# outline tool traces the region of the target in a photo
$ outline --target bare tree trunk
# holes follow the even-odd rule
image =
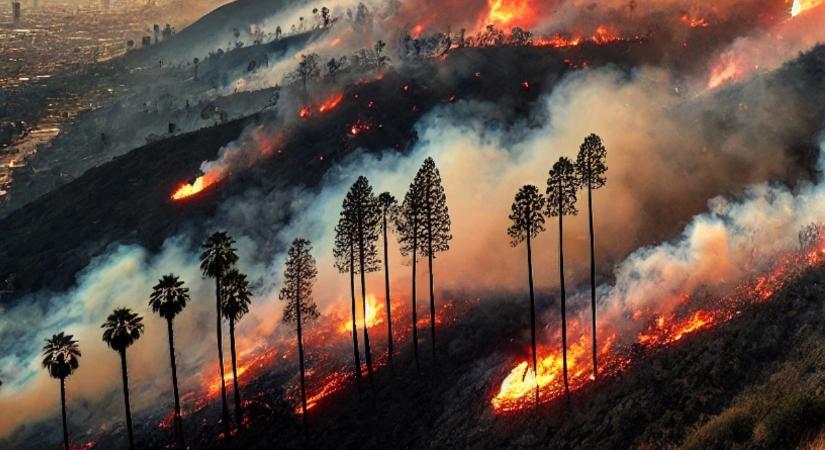
[[[371,385],[372,383],[372,366],[371,353],[368,330],[366,306],[365,267],[365,255],[364,251],[365,241],[363,230],[363,220],[359,214],[357,228],[358,226],[359,250],[359,258],[360,278],[362,302],[364,346],[366,364],[368,371],[368,375]]]
[[[233,378],[235,417],[236,423],[240,426],[242,419],[241,401],[238,382],[235,341],[235,327],[234,318],[230,317],[229,325],[230,327],[230,347]]]
[[[354,247],[352,243],[350,245],[350,278],[351,298],[352,320],[352,334],[354,354],[354,362],[355,378],[360,388],[361,376],[360,356],[359,351],[357,331],[356,308],[355,286],[354,267]]]
[[[532,262],[531,236],[530,229],[530,225],[528,222],[527,233],[527,252],[528,274],[528,278],[530,301],[531,338],[533,370],[536,382],[535,391],[535,399],[536,405],[538,405],[539,399],[538,370],[537,372],[537,350],[536,327],[535,301],[534,296],[534,288]]]
[[[178,386],[176,363],[174,344],[173,320],[167,319],[168,336],[171,367],[173,386],[176,438],[178,443],[178,447],[185,450],[186,446],[185,445],[182,422],[181,413],[180,400]]]
[[[296,284],[296,307],[297,337],[298,343],[299,363],[301,391],[302,411],[302,418],[305,434],[307,431],[307,408],[306,393],[305,378],[304,355],[302,340],[301,306],[300,293],[301,279],[300,281],[300,274]]]
[[[222,318],[221,309],[222,293],[220,276],[215,277],[216,293],[216,328],[218,355],[220,374],[221,393],[222,403],[222,418],[224,430],[228,439],[229,436],[229,416],[225,383],[225,375],[222,342]]]
[[[382,229],[383,233],[384,272],[385,274],[385,292],[386,306],[387,328],[388,360],[391,368],[394,368],[393,361],[393,340],[392,327],[391,310],[390,287],[389,264],[388,260],[387,235],[387,220],[386,213],[383,214],[383,225]]]
[[[420,373],[420,365],[418,347],[417,318],[416,282],[417,254],[417,231],[414,231],[412,257],[412,324],[415,364],[417,373]]]
[[[69,440],[67,424],[66,403],[65,396],[65,377],[60,379],[60,388],[61,402],[62,420],[63,434],[64,446],[64,450],[69,450],[70,447]]]
[[[596,296],[595,273],[595,254],[594,233],[592,203],[592,189],[591,182],[588,180],[588,210],[589,226],[590,248],[590,273],[591,295],[592,325],[592,351],[593,373],[594,381],[598,375],[597,352],[597,339],[596,316]]]
[[[430,314],[431,339],[433,363],[436,364],[436,348],[435,317],[435,303],[434,292],[433,269],[432,239],[431,233],[428,240],[428,257],[429,279]]]
[[[568,378],[567,353],[567,340],[566,317],[566,295],[565,290],[564,267],[563,236],[563,208],[562,187],[560,181],[559,190],[559,259],[560,281],[561,305],[562,339],[563,369],[563,375],[565,394],[568,402],[570,398]]]
[[[135,450],[134,436],[130,406],[127,365],[125,350],[119,351],[121,361],[123,390],[127,430],[130,450]]]

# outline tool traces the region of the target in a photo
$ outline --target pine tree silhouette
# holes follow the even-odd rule
[[[563,231],[563,217],[569,215],[576,215],[578,212],[575,206],[577,198],[578,182],[573,165],[568,158],[562,157],[554,165],[550,171],[547,183],[547,216],[552,217],[559,217],[559,265],[560,287],[562,332],[563,370],[565,393],[568,402],[570,397],[568,377],[567,348],[566,305],[565,279],[564,274]]]
[[[279,296],[280,300],[286,302],[283,312],[283,322],[295,324],[296,328],[299,359],[300,381],[302,409],[302,418],[305,431],[307,426],[307,408],[303,343],[302,338],[302,330],[304,324],[319,317],[319,313],[312,297],[312,288],[317,275],[316,263],[311,254],[311,245],[309,241],[301,238],[294,240],[288,252],[287,259],[285,263],[284,280]]]
[[[577,175],[582,188],[586,188],[588,196],[588,212],[590,255],[590,274],[592,325],[592,350],[593,378],[596,379],[598,375],[597,350],[596,307],[595,262],[595,246],[592,199],[592,191],[604,187],[606,183],[606,179],[604,175],[607,170],[606,161],[606,149],[598,135],[590,133],[581,145],[575,165]]]
[[[532,239],[545,230],[544,226],[545,220],[544,214],[545,200],[537,187],[532,185],[526,185],[521,188],[516,195],[509,218],[513,222],[507,232],[511,239],[511,245],[515,247],[526,240],[527,254],[528,280],[530,303],[531,341],[533,370],[536,381],[535,394],[535,400],[537,405],[539,398],[538,373],[537,366],[536,319],[532,261]]]

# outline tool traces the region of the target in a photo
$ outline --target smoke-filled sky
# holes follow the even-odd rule
[[[432,156],[441,172],[452,219],[452,249],[436,258],[435,276],[439,292],[520,292],[525,282],[524,248],[510,248],[506,232],[513,195],[524,183],[545,187],[548,170],[560,156],[574,157],[584,136],[596,131],[608,147],[608,184],[594,196],[597,249],[607,283],[600,288],[605,320],[619,320],[629,307],[650,308],[663,312],[673,307],[677,294],[703,287],[728,285],[750,274],[752,259],[765,260],[794,246],[799,227],[823,219],[823,188],[803,183],[794,191],[772,184],[797,163],[785,151],[795,133],[794,119],[808,113],[782,100],[785,93],[754,82],[741,92],[750,109],[721,128],[702,123],[708,112],[727,105],[725,97],[706,90],[707,74],[690,81],[695,88],[689,95],[673,89],[680,83],[667,67],[643,67],[629,73],[608,67],[572,73],[543,96],[529,116],[513,122],[507,111],[494,104],[464,100],[430,111],[416,125],[420,140],[410,152],[356,153],[326,174],[319,188],[298,187],[264,196],[252,190],[223,200],[209,228],[226,228],[238,241],[240,268],[251,276],[255,290],[252,313],[238,327],[242,355],[264,347],[271,334],[282,331],[278,298],[284,254],[259,255],[260,235],[267,233],[282,245],[299,236],[312,240],[320,273],[313,296],[324,313],[338,312],[348,301],[348,277],[334,271],[331,248],[341,200],[358,175],[366,175],[377,192],[390,191],[400,200],[424,158]],[[118,358],[101,340],[100,324],[114,307],[128,306],[145,317],[147,332],[128,352],[135,411],[154,403],[169,390],[165,326],[147,307],[150,290],[160,276],[173,271],[191,288],[192,303],[175,323],[183,391],[204,385],[201,368],[213,364],[214,286],[197,268],[200,231],[171,237],[158,253],[115,243],[77,276],[76,286],[66,292],[37,292],[3,310],[0,316],[0,435],[13,442],[27,431],[20,428],[58,412],[58,386],[39,366],[38,352],[44,338],[63,330],[78,337],[83,354],[79,370],[69,379],[68,400],[75,419],[93,431],[120,413]],[[686,11],[724,21],[746,12],[757,16],[783,13],[789,5],[761,1],[713,3],[642,2],[637,11],[626,11],[626,2],[524,2],[536,12],[529,25],[546,30],[585,28],[624,13],[628,29],[648,17]],[[723,50],[745,61],[734,78],[776,67],[819,39],[813,32],[825,12],[821,7],[794,24],[783,20],[763,31],[752,30]],[[407,2],[386,7],[397,14],[377,19],[376,34],[425,21],[428,27],[446,27],[454,17],[467,17],[463,26],[472,27],[489,10],[486,1],[439,2],[438,15],[424,2]],[[556,224],[550,219],[547,230],[535,242],[536,282],[546,302],[556,285]],[[574,286],[586,278],[587,230],[584,216],[565,219],[568,275]],[[269,127],[248,130],[222,154],[229,157],[204,164],[205,169],[222,164],[249,166],[268,152],[258,134]],[[409,267],[394,245],[390,252],[396,301],[408,303]],[[289,65],[283,62],[245,82],[248,90],[278,84]],[[369,292],[382,293],[383,275],[369,276]],[[260,223],[274,215],[285,224]],[[350,5],[330,5],[339,12]],[[775,124],[776,116],[783,117],[783,127]]]

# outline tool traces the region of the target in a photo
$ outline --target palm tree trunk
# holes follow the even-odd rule
[[[530,225],[528,222],[527,233],[527,252],[528,274],[528,280],[530,300],[531,339],[533,370],[536,382],[535,391],[535,399],[536,405],[538,405],[539,397],[538,372],[537,369],[537,350],[536,327],[534,288],[532,262],[532,255]]]
[[[364,251],[365,241],[363,233],[363,226],[362,221],[359,217],[358,223],[359,251],[360,283],[361,287],[363,322],[364,347],[366,363],[368,371],[368,375],[371,385],[372,383],[372,365],[371,354],[368,330],[366,306],[365,269],[365,256]]]
[[[591,295],[592,325],[592,351],[593,373],[593,379],[595,380],[598,374],[597,353],[597,339],[596,316],[596,296],[595,273],[595,259],[594,232],[592,204],[592,189],[590,181],[588,181],[588,210],[589,226],[590,248],[590,273]]]
[[[216,292],[216,326],[217,344],[220,375],[222,406],[222,418],[224,430],[228,439],[229,435],[229,414],[228,410],[226,389],[225,382],[225,373],[223,359],[222,336],[222,323],[221,304],[222,298],[221,281],[219,276],[215,278]]]
[[[300,293],[300,287],[301,285],[300,276],[296,285],[296,309],[297,335],[299,359],[300,380],[301,390],[302,412],[302,418],[305,434],[307,429],[307,408],[306,393],[305,378],[304,355],[302,340],[301,306]]]
[[[565,394],[568,402],[570,398],[568,378],[567,353],[566,307],[566,295],[565,290],[564,267],[563,236],[563,208],[562,187],[560,182],[559,191],[559,258],[561,305],[562,341],[563,367],[563,375]]]
[[[62,420],[63,434],[64,446],[64,450],[69,450],[69,440],[67,424],[66,404],[65,395],[65,377],[60,379],[60,388],[61,402]]]
[[[135,450],[134,438],[129,396],[128,377],[126,355],[125,350],[119,351],[121,361],[123,390],[126,419],[128,437],[130,450]]]
[[[416,281],[417,253],[417,232],[414,230],[412,257],[412,326],[414,350],[414,355],[417,374],[420,373],[420,367],[418,347],[417,318]]]
[[[241,400],[239,390],[237,371],[237,363],[235,343],[235,327],[234,318],[230,317],[229,325],[230,327],[230,347],[232,367],[233,377],[235,416],[236,423],[240,426],[242,421]]]
[[[392,327],[391,310],[390,287],[389,265],[388,261],[387,234],[387,220],[386,213],[383,214],[383,224],[382,228],[383,234],[384,270],[385,274],[385,292],[386,306],[387,328],[388,360],[391,368],[393,368],[393,340]]]
[[[175,421],[176,437],[178,442],[178,446],[181,450],[186,448],[184,438],[181,414],[180,401],[177,376],[176,361],[174,347],[174,339],[173,322],[171,319],[167,319],[168,336],[171,367],[173,386],[175,417]]]
[[[354,363],[355,377],[360,389],[361,375],[360,356],[359,351],[357,330],[356,307],[355,287],[354,264],[354,246],[351,242],[350,247],[350,278],[352,321],[352,333],[354,356]]]

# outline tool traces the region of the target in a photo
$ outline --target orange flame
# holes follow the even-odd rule
[[[721,54],[719,63],[713,68],[707,85],[708,89],[712,89],[726,83],[740,78],[742,71],[740,67],[739,60],[735,54],[729,52]]]
[[[804,12],[817,6],[823,2],[823,0],[794,0],[792,6],[791,11],[791,16],[794,17]]]
[[[322,103],[318,109],[319,112],[322,113],[329,111],[337,107],[342,100],[344,96],[343,91],[329,98]]]
[[[533,17],[530,0],[488,0],[489,11],[486,23],[498,25],[503,27],[516,26],[529,27],[533,21]]]
[[[179,201],[199,193],[218,182],[220,178],[219,174],[213,171],[198,177],[193,181],[189,183],[185,183],[176,188],[171,195],[171,199],[175,201]]]
[[[800,252],[791,252],[781,255],[765,275],[756,276],[735,287],[732,292],[715,300],[713,309],[698,309],[681,318],[674,313],[666,315],[655,315],[650,318],[645,329],[639,333],[633,343],[644,348],[654,349],[676,343],[691,334],[710,329],[733,319],[742,313],[744,305],[761,303],[767,301],[791,280],[797,278],[808,268],[825,264],[825,238],[815,245]],[[527,361],[519,362],[504,379],[498,392],[490,402],[497,413],[510,413],[531,408],[535,405],[534,395],[538,388],[541,403],[552,401],[564,394],[562,355],[561,349],[547,350],[539,348],[539,354],[546,355],[538,362],[538,378]],[[570,392],[581,388],[594,380],[590,377],[591,365],[587,334],[575,332],[578,323],[572,322],[570,335],[581,337],[568,346],[568,367]],[[626,346],[619,350],[613,350],[617,334],[612,334],[598,351],[598,373],[602,376],[611,376],[626,370],[632,362]],[[646,312],[642,310],[633,310],[631,316],[632,321],[644,320]],[[680,307],[688,306],[691,299],[689,294],[681,294]]]
[[[383,323],[384,319],[380,312],[384,309],[373,293],[368,293],[366,297],[366,316],[363,318],[358,318],[366,323],[367,328],[371,328],[379,324]],[[352,333],[352,320],[347,320],[340,323],[339,331],[346,333]]]

